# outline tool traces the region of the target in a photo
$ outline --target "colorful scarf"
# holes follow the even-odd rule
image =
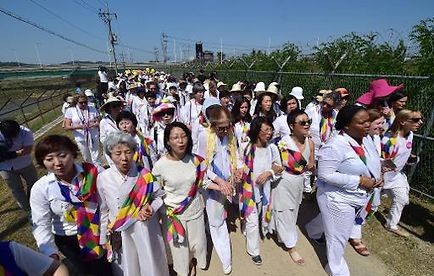
[[[152,197],[153,189],[153,185],[156,180],[152,173],[145,168],[139,174],[139,176],[134,186],[127,197],[117,215],[116,220],[109,225],[109,229],[119,232],[125,230],[133,224],[138,220],[139,212],[143,206],[150,202]]]
[[[331,116],[327,118],[325,118],[321,116],[320,125],[320,136],[321,142],[326,142],[329,137],[333,127],[333,117]]]
[[[188,193],[186,198],[180,203],[178,207],[174,208],[167,206],[166,205],[167,224],[167,241],[174,241],[174,243],[181,244],[185,241],[185,230],[180,221],[178,215],[182,213],[189,205],[195,197],[200,187],[201,187],[206,170],[207,166],[203,158],[197,155],[194,155],[194,164],[196,167],[196,180],[192,185]]]
[[[372,192],[368,195],[369,199],[367,203],[357,211],[355,219],[355,223],[359,225],[360,225],[364,224],[366,220],[370,218],[377,210],[381,202],[381,189],[379,188],[374,188]]]
[[[250,144],[248,149],[249,149],[244,159],[245,167],[243,171],[243,181],[240,187],[239,196],[239,203],[240,213],[241,219],[245,219],[250,215],[253,210],[255,203],[253,189],[253,164],[255,155],[256,145]]]
[[[288,148],[280,148],[280,153],[282,161],[282,164],[287,172],[291,174],[297,175],[301,175],[303,173],[307,170],[307,162],[299,151],[295,151]]]
[[[386,137],[388,137],[388,139],[384,144],[382,141],[381,145],[381,149],[382,149],[381,155],[383,159],[395,159],[393,158],[397,155],[399,147],[397,145],[398,137],[388,136],[391,134],[386,134]]]
[[[100,212],[96,192],[96,180],[98,173],[97,167],[89,163],[83,163],[82,181],[79,181],[78,177],[76,177],[72,184],[71,188],[58,182],[62,196],[73,205],[73,210],[71,215],[77,225],[77,236],[81,254],[85,260],[92,260],[97,258],[101,255],[102,250],[99,244],[99,237],[100,231],[99,227],[100,221]],[[76,197],[78,201],[72,199],[71,194]]]
[[[365,152],[362,146],[356,146],[352,145],[349,143],[352,148],[359,157],[364,164],[367,165],[366,157]]]
[[[150,167],[149,169],[152,169],[152,161],[150,155],[150,150],[149,146],[152,142],[152,140],[144,136],[141,132],[137,131],[136,135],[139,137],[140,143],[138,150],[134,153],[133,158],[136,164],[139,171],[141,171],[144,167],[144,162],[143,158],[146,157],[149,163]]]

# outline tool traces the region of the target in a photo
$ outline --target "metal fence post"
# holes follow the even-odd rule
[[[37,99],[36,102],[37,108],[38,106],[39,115],[42,119],[42,120],[45,124],[45,120],[43,116],[43,113],[40,107],[40,100],[43,95],[47,92],[47,90],[42,93],[40,95]]]

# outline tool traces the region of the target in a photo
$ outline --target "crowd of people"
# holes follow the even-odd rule
[[[308,265],[297,250],[297,217],[302,199],[313,200],[315,195],[321,212],[305,226],[310,239],[326,245],[328,263],[325,270],[331,275],[350,275],[343,251],[348,243],[363,257],[371,254],[362,240],[362,225],[379,206],[382,194],[386,194],[392,202],[385,229],[398,236],[409,235],[398,226],[404,206],[409,203],[409,185],[403,170],[404,166],[417,164],[419,158],[412,153],[413,134],[424,123],[420,111],[404,109],[408,97],[403,91],[403,85],[391,87],[385,79],[372,80],[367,91],[350,106],[351,95],[348,89],[320,90],[311,102],[304,102],[303,87],[296,86],[290,91],[281,91],[280,83],[251,83],[241,80],[229,87],[213,73],[207,77],[202,70],[197,76],[192,71],[179,78],[153,69],[129,70],[110,78],[104,68],[100,68],[97,91],[80,90],[65,96],[63,129],[73,135],[73,140],[64,135],[47,135],[34,146],[31,131],[12,120],[0,121],[0,173],[21,208],[30,210],[34,236],[40,253],[34,255],[50,257],[38,271],[48,270],[52,273],[67,273],[58,260],[64,258],[75,273],[97,275],[169,275],[172,271],[179,275],[192,275],[196,268],[207,269],[207,242],[211,241],[226,275],[232,272],[231,237],[228,226],[228,214],[236,208],[241,230],[246,240],[246,250],[254,265],[262,265],[260,237],[274,237],[287,249],[289,257],[297,265]],[[25,270],[16,262],[6,265],[2,254],[0,265],[7,271]],[[32,150],[37,163],[48,172],[38,180],[31,156]],[[13,243],[6,243],[9,259],[14,257]],[[21,176],[26,180],[27,193],[23,187]]]

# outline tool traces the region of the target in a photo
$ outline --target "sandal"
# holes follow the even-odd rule
[[[352,247],[353,247],[356,252],[362,256],[369,256],[370,254],[369,250],[367,248],[362,242],[363,241],[356,241],[353,239],[349,239],[349,242]]]
[[[298,265],[303,266],[305,265],[305,261],[295,249],[291,249],[289,250],[288,251],[288,252],[291,258],[294,262],[295,263]]]

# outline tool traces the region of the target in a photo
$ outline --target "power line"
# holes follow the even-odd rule
[[[88,49],[99,53],[106,54],[106,52],[92,47],[80,42],[74,40],[57,33],[29,20],[17,15],[12,13],[12,12],[2,8],[0,8],[0,12],[4,13],[6,15],[37,28],[43,31],[58,37],[66,41],[70,42],[74,44]]]
[[[30,1],[44,10],[57,18],[73,27],[78,30],[84,33],[93,38],[95,38],[106,41],[106,40],[91,33],[90,33],[84,29],[67,20],[60,16],[54,12],[45,7],[39,3],[33,0],[28,0]]]
[[[98,13],[98,9],[92,8],[94,7],[90,7],[86,5],[85,6],[86,2],[82,1],[80,2],[77,0],[73,0],[76,4],[89,11],[92,13]]]

